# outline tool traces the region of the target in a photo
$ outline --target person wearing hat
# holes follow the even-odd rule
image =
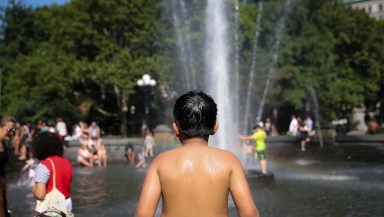
[[[266,144],[265,142],[267,135],[265,131],[262,126],[258,125],[253,129],[255,130],[253,135],[245,136],[240,136],[240,139],[245,140],[255,140],[255,147],[257,155],[257,159],[258,159],[260,163],[261,171],[262,175],[266,175],[267,174],[267,170],[266,151]]]

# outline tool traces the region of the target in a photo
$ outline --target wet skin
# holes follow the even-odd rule
[[[153,216],[161,195],[162,197],[162,216],[192,216],[228,216],[228,195],[231,193],[237,209],[240,216],[258,216],[258,212],[255,206],[241,165],[238,159],[230,152],[214,148],[208,146],[208,142],[201,138],[181,139],[183,146],[161,154],[154,160],[149,168],[146,176],[136,212],[136,216]]]

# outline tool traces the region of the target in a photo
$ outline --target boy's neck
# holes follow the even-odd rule
[[[208,141],[205,139],[198,137],[194,137],[190,138],[185,138],[181,140],[181,142],[183,145],[184,146],[190,146],[194,145],[198,146],[201,145],[208,146]]]

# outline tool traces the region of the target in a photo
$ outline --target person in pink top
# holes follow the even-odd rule
[[[41,161],[36,167],[36,173],[34,178],[35,184],[32,190],[33,194],[37,200],[43,200],[48,193],[52,190],[53,184],[53,169],[52,165],[50,161],[52,161],[55,168],[56,184],[56,188],[65,196],[66,200],[67,213],[72,213],[71,187],[72,179],[72,166],[69,160],[63,157],[64,150],[61,142],[59,138],[56,134],[47,132],[43,132],[38,134],[34,139],[32,145],[32,152],[34,157]]]

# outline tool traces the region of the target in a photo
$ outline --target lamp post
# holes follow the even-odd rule
[[[144,74],[137,82],[137,84],[138,86],[143,88],[144,90],[145,100],[144,98],[145,104],[145,116],[147,124],[148,124],[148,116],[149,112],[148,101],[148,92],[150,87],[152,87],[156,86],[156,80],[152,79],[149,74]]]

